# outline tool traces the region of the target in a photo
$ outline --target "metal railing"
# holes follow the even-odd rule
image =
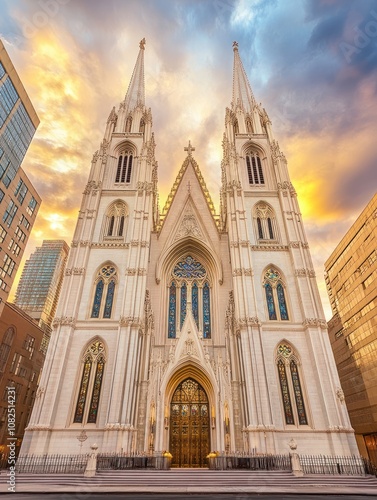
[[[217,470],[234,469],[263,470],[269,471],[274,470],[285,470],[292,471],[290,455],[236,455],[232,456],[228,455],[221,455],[214,457],[208,457],[209,464],[209,468]]]
[[[366,473],[366,469],[364,459],[359,456],[322,456],[300,455],[300,462],[304,474],[319,474],[342,475],[351,475],[364,476]]]
[[[118,454],[112,453],[103,453],[97,455],[97,470],[115,470],[138,469],[170,469],[170,459],[162,456],[159,457],[142,455],[131,455],[119,453]]]
[[[27,455],[18,457],[16,465],[16,471],[19,473],[46,474],[57,474],[61,473],[64,474],[68,473],[75,474],[73,473],[79,474],[84,473],[87,463],[89,455],[87,454],[80,455]]]

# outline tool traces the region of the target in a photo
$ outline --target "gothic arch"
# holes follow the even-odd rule
[[[128,223],[129,212],[129,208],[127,204],[119,199],[112,202],[108,207],[105,213],[102,227],[101,234],[103,240],[116,238],[124,240],[126,235]]]
[[[78,366],[76,380],[73,393],[71,418],[69,423],[82,425],[91,424],[97,424],[98,409],[101,395],[108,350],[106,342],[98,335],[88,341],[84,346],[77,361]]]
[[[273,208],[269,203],[263,200],[259,200],[253,207],[252,211],[253,219],[254,231],[256,238],[258,242],[266,244],[271,243],[275,243],[280,240],[279,236],[278,227],[275,210]]]
[[[106,261],[99,266],[94,274],[91,297],[88,314],[89,318],[104,319],[111,319],[116,300],[116,296],[118,281],[118,270],[116,265],[110,261]]]
[[[289,300],[287,282],[284,274],[279,267],[273,264],[269,264],[263,270],[261,278],[261,285],[265,292],[264,295],[264,299],[265,309],[267,313],[266,318],[273,321],[289,321],[291,318],[291,314],[289,304]]]
[[[303,375],[303,371],[301,367],[301,361],[298,352],[291,342],[284,339],[275,346],[275,363],[278,382],[278,386],[280,389],[280,398],[284,417],[286,425],[293,425],[300,426],[309,424],[308,413],[308,407]]]
[[[124,140],[119,143],[115,146],[113,150],[113,154],[114,156],[118,156],[121,152],[127,149],[129,149],[133,154],[135,157],[137,154],[137,148],[135,144],[132,141],[128,140]]]
[[[243,144],[240,155],[243,157],[245,157],[247,153],[251,152],[255,152],[259,154],[261,160],[264,160],[267,156],[265,149],[258,143],[252,140],[249,140]]]

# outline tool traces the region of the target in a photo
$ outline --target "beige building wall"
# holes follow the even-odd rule
[[[327,288],[334,316],[329,322],[329,335],[352,425],[355,430],[359,449],[362,454],[377,463],[377,284],[377,194],[376,194],[341,241],[325,264]]]

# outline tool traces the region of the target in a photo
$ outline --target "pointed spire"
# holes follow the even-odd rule
[[[240,57],[238,49],[238,44],[236,41],[233,44],[234,57],[233,82],[232,109],[234,110],[237,105],[240,104],[246,112],[251,112],[256,102],[249,82]]]
[[[145,38],[143,38],[139,44],[140,49],[136,63],[133,72],[129,86],[124,100],[126,109],[130,111],[135,107],[139,105],[145,106],[145,93],[144,70],[144,62]]]

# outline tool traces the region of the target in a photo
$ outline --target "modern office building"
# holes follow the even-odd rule
[[[340,378],[345,400],[356,436],[360,452],[377,464],[377,194],[376,194],[338,245],[325,264],[327,288],[334,316],[329,322],[329,334]]]
[[[39,120],[13,65],[1,41],[0,42],[0,315],[7,299],[40,205],[40,198],[21,166],[23,159],[37,127]]]
[[[29,316],[13,304],[6,302],[4,306],[4,313],[0,318],[0,457],[8,452],[9,437],[16,437],[17,448],[19,448],[37,393],[37,386],[44,359],[44,355],[40,349],[43,337],[43,332]],[[10,436],[7,423],[8,409],[12,400],[8,398],[10,387],[14,389],[16,395],[15,402],[16,419],[14,431],[15,435]]]
[[[51,331],[52,321],[55,313],[63,279],[69,248],[66,242],[62,240],[44,240],[41,247],[38,247],[26,262],[17,289],[14,303],[30,316],[37,321],[39,325],[45,333],[45,336],[42,348],[44,352],[46,351]]]

